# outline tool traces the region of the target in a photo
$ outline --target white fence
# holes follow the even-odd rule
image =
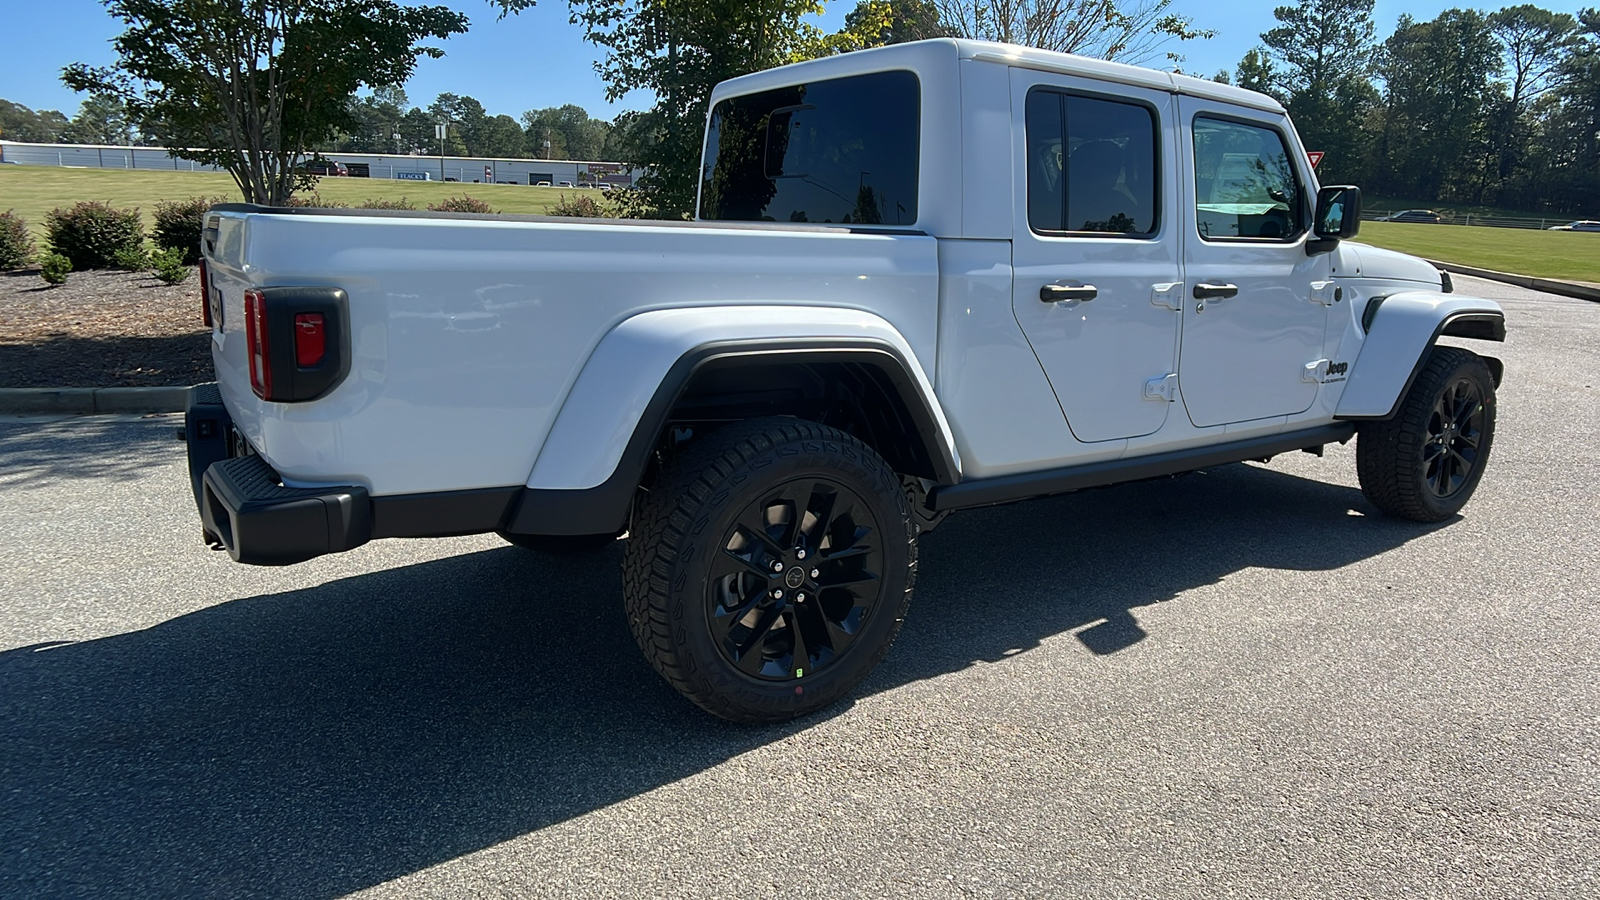
[[[323,156],[349,166],[365,166],[369,177],[389,179],[530,184],[547,181],[554,185],[605,182],[619,187],[631,184],[637,174],[618,163],[560,160],[488,158],[330,153]],[[165,148],[70,144],[33,144],[0,140],[0,163],[26,165],[176,171],[222,171],[215,167],[173,157]]]
[[[1440,212],[1440,224],[1528,229],[1539,230],[1576,221],[1579,217],[1567,215],[1535,217],[1488,216],[1469,213],[1451,214]],[[1364,221],[1375,221],[1400,210],[1363,210],[1361,217]]]

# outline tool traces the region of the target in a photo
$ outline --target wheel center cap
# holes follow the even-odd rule
[[[803,569],[797,566],[788,570],[784,577],[784,582],[788,588],[795,589],[801,587],[804,582],[805,576]]]

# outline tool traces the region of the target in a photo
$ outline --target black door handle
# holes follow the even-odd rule
[[[1198,283],[1193,288],[1193,295],[1195,299],[1222,299],[1235,297],[1238,293],[1238,287],[1233,284],[1220,284]]]
[[[1046,284],[1040,288],[1040,300],[1049,303],[1068,301],[1088,301],[1097,298],[1097,288],[1092,285],[1080,285]]]

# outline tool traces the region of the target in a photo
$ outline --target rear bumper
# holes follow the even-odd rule
[[[546,491],[517,486],[407,495],[370,496],[366,488],[353,485],[329,485],[310,488],[287,488],[271,465],[238,436],[215,383],[191,387],[184,431],[194,496],[208,545],[227,550],[235,561],[259,565],[286,565],[358,547],[375,538],[447,536],[502,531],[530,534],[618,534],[625,522],[632,490],[619,497],[595,495],[594,491]]]
[[[226,549],[235,561],[260,565],[285,565],[360,546],[373,538],[372,503],[364,487],[336,486],[303,489],[283,486],[276,472],[259,455],[245,454],[214,383],[191,388],[185,423],[192,487],[207,542],[218,549]]]

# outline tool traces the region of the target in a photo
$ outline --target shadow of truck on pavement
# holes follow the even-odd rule
[[[80,643],[20,648],[0,656],[0,895],[281,895],[330,897],[371,886],[625,800],[815,725],[818,717],[768,729],[732,726],[697,712],[667,687],[645,664],[622,617],[616,550],[597,560],[552,560],[507,547],[334,581],[312,589],[233,600],[141,631]],[[920,586],[899,643],[857,693],[866,696],[1024,651],[1069,631],[1096,653],[1114,653],[1143,637],[1138,611],[1248,567],[1327,571],[1389,551],[1431,529],[1347,511],[1370,509],[1355,490],[1241,464],[1168,480],[960,514],[924,538]],[[1241,595],[1241,606],[1269,600]]]

